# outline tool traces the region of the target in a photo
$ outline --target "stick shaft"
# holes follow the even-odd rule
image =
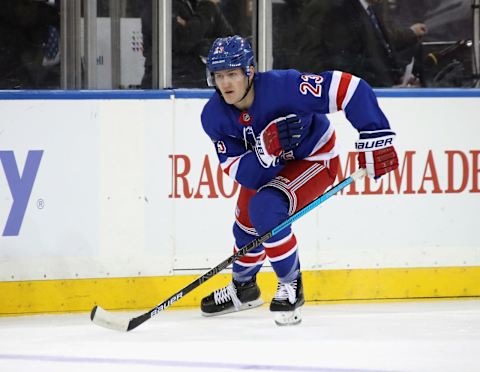
[[[137,317],[131,319],[126,330],[129,331],[137,327],[149,319],[168,307],[208,280],[223,270],[231,264],[237,259],[243,256],[260,245],[267,240],[281,231],[307,213],[349,185],[356,180],[364,177],[366,173],[365,169],[360,169],[336,185],[294,214],[278,226],[239,249],[236,253],[229,257],[218,265],[196,279],[185,287],[174,294],[147,312]],[[93,320],[95,308],[92,311],[92,320]]]

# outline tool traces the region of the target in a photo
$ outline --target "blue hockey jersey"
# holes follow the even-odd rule
[[[250,189],[257,189],[274,178],[287,161],[302,159],[313,161],[330,159],[338,155],[335,143],[335,131],[325,114],[343,110],[350,123],[359,131],[376,131],[390,129],[388,121],[379,107],[375,94],[369,85],[363,80],[348,73],[337,71],[328,71],[318,75],[304,74],[295,70],[274,70],[263,73],[256,73],[254,79],[254,102],[247,112],[242,112],[232,105],[227,104],[219,94],[215,93],[206,104],[202,112],[201,119],[203,128],[215,145],[222,170],[242,185]],[[277,166],[266,168],[261,165],[246,136],[246,128],[257,136],[273,120],[291,114],[296,114],[302,121],[304,132],[300,145],[292,151],[282,154],[281,162]]]

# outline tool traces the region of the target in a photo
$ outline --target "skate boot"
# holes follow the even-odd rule
[[[202,299],[201,306],[202,315],[207,316],[214,316],[253,308],[262,305],[263,301],[260,296],[260,290],[256,283],[256,277],[253,277],[250,281],[243,283],[233,281],[225,287],[215,291],[208,296]]]
[[[289,283],[283,283],[279,282],[276,293],[270,305],[270,311],[274,312],[275,322],[279,326],[299,324],[302,320],[301,310],[304,303],[304,295],[301,274],[297,279]]]

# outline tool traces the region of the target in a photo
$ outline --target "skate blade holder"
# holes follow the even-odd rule
[[[302,308],[300,307],[293,311],[283,312],[275,312],[275,323],[279,326],[284,326],[295,325],[299,324],[302,320]]]

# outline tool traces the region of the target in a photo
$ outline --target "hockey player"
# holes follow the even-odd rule
[[[329,71],[318,75],[301,73],[295,70],[277,70],[261,73],[256,71],[253,51],[248,41],[239,36],[215,39],[208,56],[207,62],[208,84],[215,86],[216,92],[204,107],[201,117],[203,128],[213,142],[223,171],[239,183],[241,187],[237,203],[233,233],[235,240],[235,250],[271,230],[324,192],[335,180],[339,161],[334,128],[324,114],[343,110],[347,118],[359,133],[356,149],[359,153],[359,166],[367,169],[369,177],[377,178],[398,167],[398,160],[392,142],[395,135],[382,111],[370,86],[362,79],[340,71]],[[278,278],[278,287],[270,306],[278,325],[298,324],[301,320],[301,307],[305,303],[296,237],[289,226],[234,263],[232,282],[227,286],[217,290],[202,300],[201,306],[202,314],[208,316],[253,308],[262,304],[256,276],[267,256]]]

